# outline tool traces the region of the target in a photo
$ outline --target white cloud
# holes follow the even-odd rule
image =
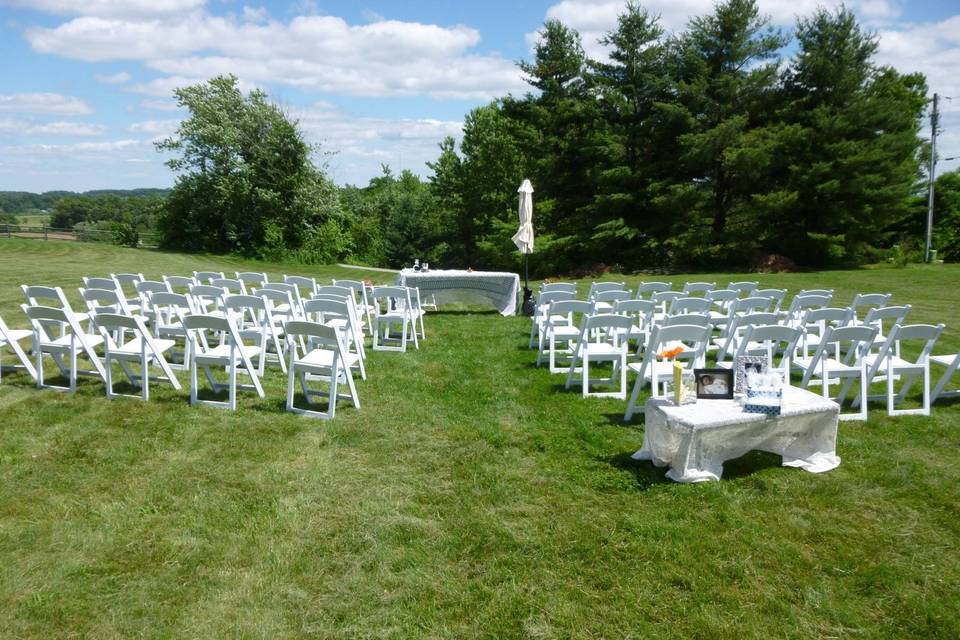
[[[129,82],[131,78],[131,74],[124,72],[110,75],[96,75],[94,76],[97,81],[104,84],[123,84]]]
[[[177,14],[202,8],[206,0],[0,0],[0,6],[29,9],[53,14],[66,15],[113,16],[139,17],[137,16],[154,16],[168,14]]]
[[[141,133],[154,136],[166,136],[171,134],[176,131],[181,121],[176,119],[168,119],[164,120],[155,120],[143,121],[134,123],[127,127],[127,131],[134,133]]]
[[[35,51],[90,61],[137,59],[166,76],[134,86],[132,90],[153,95],[168,95],[173,88],[201,80],[218,73],[233,72],[249,83],[277,83],[342,94],[369,96],[426,95],[438,98],[486,99],[524,87],[514,63],[497,55],[476,55],[469,51],[480,42],[480,32],[465,26],[445,27],[423,23],[383,20],[355,26],[338,17],[319,15],[298,16],[285,23],[266,19],[263,13],[254,10],[243,17],[223,17],[200,13],[181,18],[137,20],[88,16],[76,18],[53,28],[29,28],[26,36]]]
[[[29,135],[72,136],[95,136],[103,134],[106,130],[105,126],[96,124],[69,122],[64,122],[53,122],[31,125],[25,129],[25,133]]]
[[[45,115],[70,116],[80,116],[93,114],[94,110],[88,103],[78,98],[55,93],[17,93],[19,94],[0,95],[0,112]]]

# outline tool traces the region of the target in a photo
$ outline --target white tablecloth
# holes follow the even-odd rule
[[[397,276],[397,285],[419,288],[421,296],[433,295],[438,303],[451,302],[475,303],[482,302],[490,304],[505,316],[516,314],[519,285],[519,277],[516,273],[455,270],[433,270],[426,272],[418,272],[411,269],[404,269]]]
[[[667,477],[679,482],[699,482],[719,479],[722,474],[724,461],[737,458],[755,449],[782,455],[784,466],[799,467],[813,473],[826,472],[839,466],[840,458],[835,454],[839,407],[836,403],[811,392],[793,387],[785,387],[781,415],[773,417],[745,412],[735,400],[698,400],[696,404],[676,406],[667,398],[650,398],[645,405],[645,429],[643,447],[632,456],[636,460],[651,460],[657,467],[670,466]]]

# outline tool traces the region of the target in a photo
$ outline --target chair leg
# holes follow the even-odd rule
[[[586,398],[589,394],[589,354],[585,353],[584,354],[582,365],[582,397]]]
[[[293,406],[295,383],[295,370],[293,365],[291,365],[288,370],[287,398],[286,403],[286,407],[287,411],[293,411]]]
[[[944,389],[960,366],[960,353],[953,360],[939,380],[931,395],[931,403],[935,402],[944,391]],[[952,391],[948,393],[956,393]]]
[[[639,373],[638,373],[629,399],[624,417],[624,422],[629,422],[631,419],[635,410],[639,394],[643,381],[643,376]]]
[[[229,403],[231,411],[236,411],[237,405],[237,365],[235,361],[229,364]]]

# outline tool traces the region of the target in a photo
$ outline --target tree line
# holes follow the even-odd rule
[[[531,89],[522,96],[506,95],[468,113],[461,140],[445,139],[425,181],[408,171],[396,175],[387,167],[364,187],[334,185],[296,122],[258,89],[244,95],[235,76],[221,76],[174,92],[187,114],[175,134],[157,144],[177,178],[171,192],[121,216],[104,193],[93,209],[64,196],[54,208],[72,224],[118,218],[138,229],[157,228],[164,247],[311,263],[345,260],[398,268],[419,258],[441,266],[517,269],[520,259],[510,239],[517,227],[517,188],[525,177],[534,183],[536,254],[530,265],[538,275],[574,273],[607,266],[621,271],[720,267],[769,269],[852,265],[918,256],[925,223],[924,163],[930,149],[920,134],[928,89],[921,73],[904,74],[876,62],[877,40],[847,9],[820,9],[798,20],[790,36],[773,27],[753,0],[723,0],[707,15],[691,18],[685,30],[669,34],[641,4],[628,1],[614,28],[602,37],[603,57],[589,57],[577,32],[556,19],[545,22],[530,60],[518,63]],[[946,259],[960,260],[960,172],[938,178],[935,246]]]

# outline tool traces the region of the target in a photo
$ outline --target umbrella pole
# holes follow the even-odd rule
[[[524,294],[522,306],[523,315],[532,316],[535,310],[535,305],[533,301],[532,291],[529,289],[528,266],[529,253],[524,253]]]

